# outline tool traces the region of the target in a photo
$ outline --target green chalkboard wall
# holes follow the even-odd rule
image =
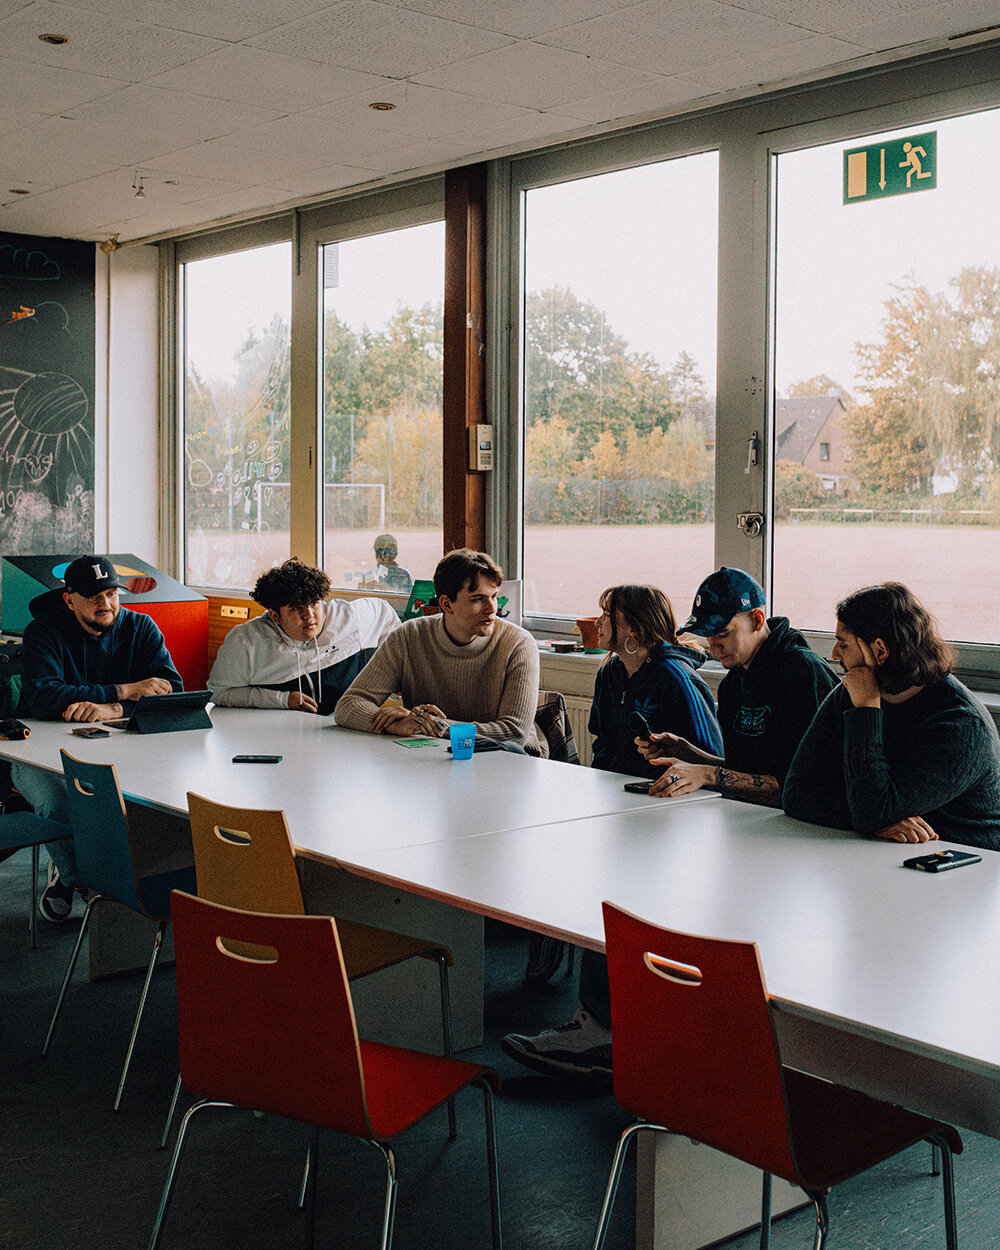
[[[0,554],[92,552],[94,539],[94,427],[95,325],[94,244],[0,233],[0,322],[6,321],[24,305],[35,313],[0,326]]]

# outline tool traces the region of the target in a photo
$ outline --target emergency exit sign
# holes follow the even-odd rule
[[[843,155],[843,195],[845,204],[934,189],[937,181],[936,148],[937,133],[935,131],[846,150]]]

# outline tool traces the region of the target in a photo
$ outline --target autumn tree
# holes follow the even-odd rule
[[[955,474],[960,489],[973,490],[1000,467],[1000,268],[968,267],[949,281],[947,293],[934,294],[911,278],[893,288],[894,294],[885,301],[886,314],[881,341],[858,345],[859,377],[871,400],[854,407],[847,419],[853,444],[855,468],[873,491],[929,491],[934,472]]]

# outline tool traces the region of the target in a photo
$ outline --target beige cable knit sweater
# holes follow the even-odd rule
[[[398,693],[407,709],[422,703],[435,703],[445,714],[447,723],[474,721],[479,736],[521,743],[533,755],[547,755],[547,743],[537,735],[533,721],[538,699],[539,661],[536,642],[524,629],[503,620],[497,620],[490,637],[476,639],[464,646],[455,644],[445,632],[443,614],[410,620],[383,640],[375,654],[338,702],[334,714],[337,725],[359,730],[369,730],[375,713],[390,695]]]

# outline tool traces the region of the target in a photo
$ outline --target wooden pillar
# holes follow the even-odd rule
[[[485,422],[485,294],[486,166],[480,163],[447,172],[445,178],[445,273],[443,354],[443,551],[465,546],[483,550],[486,542],[485,475],[468,469],[468,430],[471,425]]]

